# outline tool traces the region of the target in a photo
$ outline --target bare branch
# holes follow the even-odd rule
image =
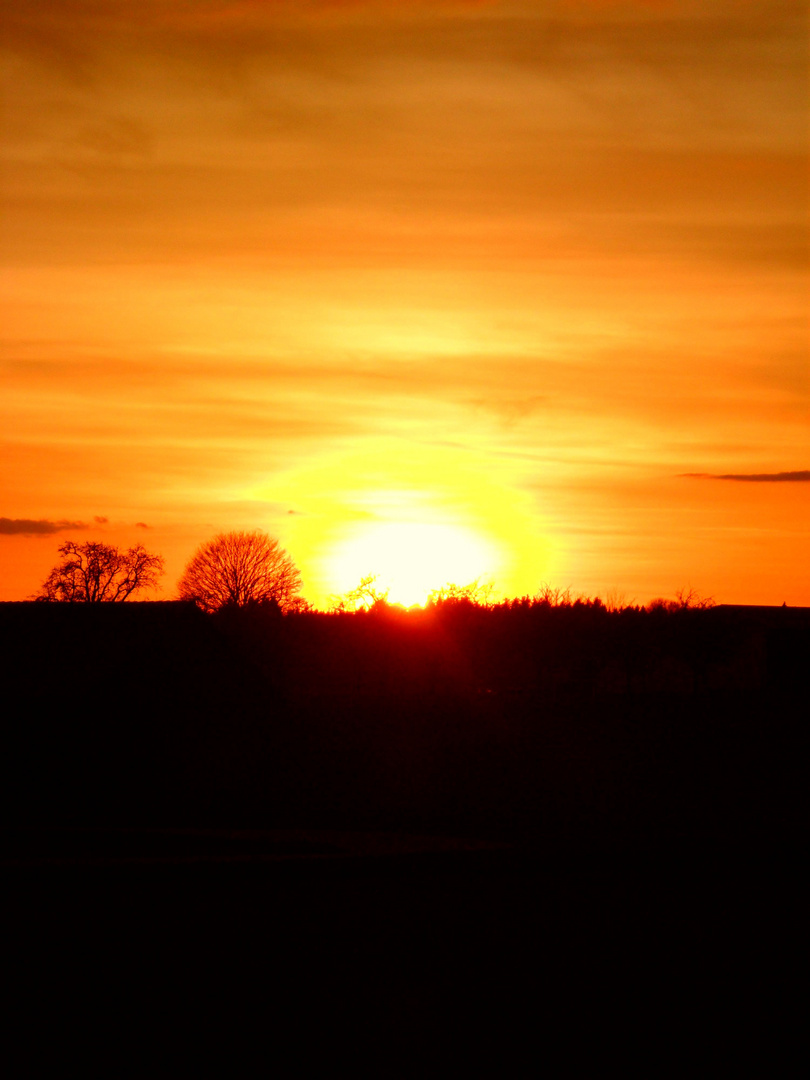
[[[461,603],[466,602],[479,607],[491,607],[491,597],[494,587],[493,582],[483,581],[480,577],[464,586],[451,583],[433,591],[428,595],[427,602],[428,606],[434,606],[449,603]]]
[[[373,608],[383,608],[388,604],[389,589],[381,590],[376,587],[377,575],[370,574],[363,577],[357,587],[341,596],[333,596],[329,602],[333,611],[346,611],[369,610]]]

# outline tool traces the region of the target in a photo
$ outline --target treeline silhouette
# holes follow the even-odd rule
[[[561,836],[625,837],[715,829],[743,836],[755,818],[791,829],[789,802],[797,793],[783,778],[795,765],[779,756],[796,732],[810,651],[810,621],[804,609],[607,609],[600,601],[550,602],[528,598],[486,606],[461,598],[406,612],[387,605],[354,612],[281,612],[273,603],[228,607],[208,616],[191,603],[159,602],[116,605],[5,604],[0,609],[9,708],[3,724],[3,806],[6,821],[79,824],[249,826],[301,825],[433,830],[558,842]]]

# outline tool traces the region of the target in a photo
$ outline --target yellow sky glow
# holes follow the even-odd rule
[[[454,526],[416,522],[388,522],[371,525],[359,525],[330,550],[325,567],[326,576],[337,584],[338,594],[347,594],[370,573],[374,578],[374,587],[385,593],[389,602],[408,606],[424,604],[429,594],[450,582],[470,583],[482,578],[493,569],[498,570],[498,558],[494,548],[472,532]]]

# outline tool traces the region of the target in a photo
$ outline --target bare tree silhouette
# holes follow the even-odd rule
[[[711,597],[704,597],[695,589],[691,586],[687,586],[676,589],[676,596],[674,600],[663,597],[658,597],[651,600],[646,607],[648,611],[661,611],[672,612],[689,609],[694,610],[707,610],[715,606],[715,600]]]
[[[444,603],[463,602],[468,602],[480,607],[490,607],[492,602],[491,598],[494,587],[494,582],[482,581],[480,577],[463,586],[453,583],[448,583],[440,588],[432,591],[427,597],[427,606],[436,606]]]
[[[540,606],[556,608],[566,608],[572,606],[574,599],[570,587],[563,588],[559,587],[554,587],[547,583],[543,583],[535,596],[535,602]]]
[[[681,609],[686,608],[704,610],[710,609],[716,605],[713,597],[707,596],[703,596],[694,588],[690,585],[676,590],[676,598],[678,605]]]
[[[251,532],[239,531],[222,533],[200,546],[186,567],[178,584],[178,594],[181,599],[192,599],[205,610],[211,612],[227,606],[243,607],[250,604],[276,602],[282,610],[294,605],[301,586],[301,576],[294,562],[277,540],[260,531]]]
[[[141,544],[122,552],[113,546],[97,542],[76,543],[68,540],[57,549],[64,559],[50,571],[36,599],[65,602],[119,602],[127,600],[133,593],[147,589],[159,587],[158,579],[164,572],[164,561],[161,556],[150,554]]]
[[[343,595],[330,597],[330,606],[333,611],[356,611],[360,609],[369,610],[375,608],[379,609],[387,606],[389,589],[381,590],[376,587],[377,575],[369,574],[362,578],[358,586]]]

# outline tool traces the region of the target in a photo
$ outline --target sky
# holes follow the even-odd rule
[[[639,604],[688,586],[718,602],[810,605],[810,342],[808,150],[810,81],[808,5],[798,0],[399,0],[2,0],[2,123],[0,600],[20,600],[34,594],[67,540],[143,545],[166,558],[165,598],[197,546],[221,531],[261,529],[278,538],[302,571],[304,596],[319,607],[372,572],[405,604],[446,581],[490,580],[498,596],[533,594],[544,584]]]

